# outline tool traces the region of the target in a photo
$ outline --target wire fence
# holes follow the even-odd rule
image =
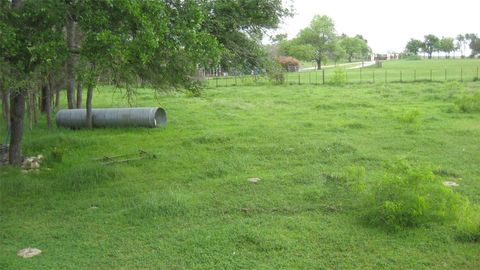
[[[457,81],[463,82],[480,80],[479,75],[479,66],[475,67],[467,67],[436,69],[387,69],[371,68],[343,69],[339,72],[338,69],[325,69],[317,71],[290,72],[284,73],[284,79],[283,84],[288,85],[320,85],[340,83],[352,84],[371,83],[399,83],[432,82]],[[271,79],[264,73],[259,75],[246,75],[209,77],[205,82],[207,86],[212,87],[247,86],[272,83]]]

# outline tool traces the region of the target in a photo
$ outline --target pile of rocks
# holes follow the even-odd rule
[[[37,156],[29,157],[25,158],[22,164],[22,168],[25,170],[32,170],[39,169],[42,161],[43,161],[44,157],[43,155],[39,155]]]

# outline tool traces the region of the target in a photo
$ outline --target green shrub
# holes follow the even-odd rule
[[[64,153],[64,150],[61,148],[57,147],[53,147],[50,153],[51,159],[54,162],[62,162]]]
[[[466,208],[459,220],[457,227],[457,233],[456,238],[461,241],[468,242],[480,242],[480,207],[477,205],[473,205],[469,204]]]
[[[417,109],[412,109],[410,110],[404,111],[402,114],[397,117],[398,120],[403,123],[408,124],[414,124],[419,122],[419,119],[421,114],[419,110]]]
[[[333,77],[330,79],[329,83],[331,84],[338,85],[342,85],[346,84],[346,73],[344,69],[340,69],[339,68],[335,69]]]
[[[267,76],[272,83],[275,84],[284,84],[285,80],[285,78],[284,74],[285,70],[282,66],[282,65],[277,62],[273,61],[271,61],[266,64],[266,72]]]
[[[461,112],[466,113],[480,112],[480,91],[478,91],[474,93],[469,93],[463,92],[463,93],[455,102],[455,104]]]
[[[440,223],[457,220],[464,206],[464,202],[460,195],[456,194],[452,189],[444,186],[439,178],[436,177],[430,168],[422,167],[414,167],[403,161],[402,160],[389,168],[388,173],[378,182],[371,188],[365,199],[367,203],[364,207],[367,209],[364,216],[369,223],[375,225],[384,226],[391,229],[396,229],[426,225],[430,223]]]

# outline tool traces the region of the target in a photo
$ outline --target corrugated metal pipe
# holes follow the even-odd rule
[[[166,113],[164,109],[157,107],[152,108],[120,108],[98,109],[92,109],[92,115],[93,127],[148,127],[153,128],[166,125]],[[86,128],[86,109],[63,109],[58,112],[56,116],[56,123],[58,127],[79,128]]]

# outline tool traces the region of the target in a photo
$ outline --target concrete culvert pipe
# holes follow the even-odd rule
[[[120,108],[98,109],[92,109],[92,115],[93,127],[148,127],[153,128],[166,125],[166,113],[164,109],[156,107],[154,108]],[[58,127],[78,128],[82,128],[86,127],[86,109],[72,109],[68,110],[64,109],[59,111],[56,116],[56,122]]]

